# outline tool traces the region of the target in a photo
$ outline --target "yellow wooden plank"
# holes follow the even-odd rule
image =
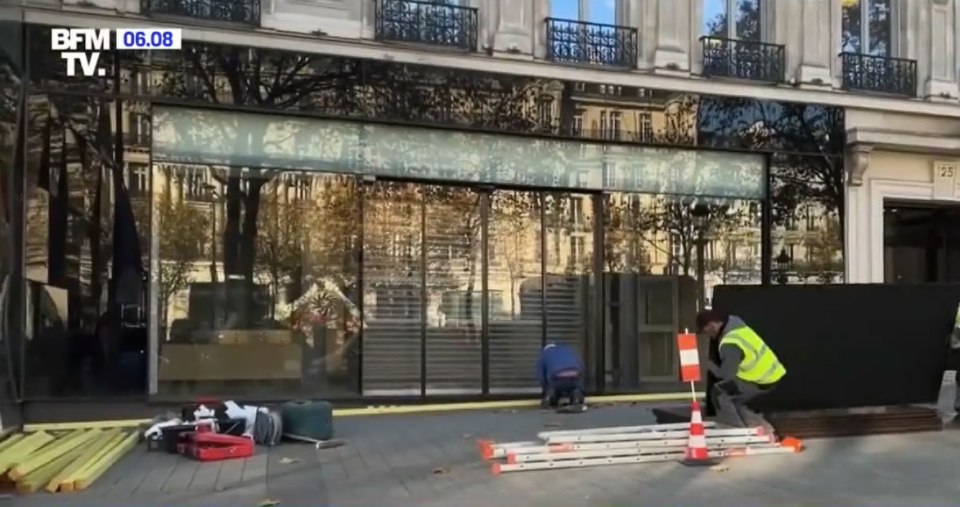
[[[11,435],[11,436],[2,442],[0,442],[0,454],[10,448],[15,444],[20,441],[26,436],[22,433]]]
[[[37,491],[46,484],[62,469],[83,452],[83,447],[76,447],[58,456],[53,460],[48,462],[41,467],[24,476],[17,480],[16,485],[17,491],[21,493],[31,493]]]
[[[12,446],[0,456],[0,473],[6,473],[8,469],[24,459],[32,453],[49,443],[55,440],[54,436],[46,432],[38,432],[24,438]]]
[[[107,443],[113,435],[120,433],[119,429],[105,431],[99,430],[91,430],[97,434],[87,443],[82,446],[82,451],[80,455],[57,473],[46,485],[45,489],[50,492],[56,492],[60,483],[64,481],[70,474],[79,469]]]
[[[88,442],[91,438],[97,436],[95,431],[78,431],[70,434],[56,442],[39,450],[13,466],[8,473],[11,479],[16,480],[25,476]]]
[[[139,438],[139,432],[131,433],[102,457],[99,462],[85,469],[82,475],[78,476],[74,484],[74,490],[82,490],[87,488],[107,470],[115,464],[127,453],[137,445]]]
[[[95,446],[91,445],[90,453],[85,453],[72,462],[64,471],[48,484],[48,491],[72,491],[76,477],[91,465],[97,463],[102,456],[108,452],[127,436],[120,429],[108,430],[108,434],[98,440]]]
[[[151,423],[150,419],[132,419],[129,420],[82,421],[57,423],[44,423],[26,424],[23,428],[23,432],[50,431],[74,430],[89,429],[106,429],[113,428],[130,429]]]

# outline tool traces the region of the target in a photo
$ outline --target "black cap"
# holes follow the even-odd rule
[[[707,324],[714,322],[726,322],[726,316],[721,312],[711,309],[707,309],[699,312],[696,317],[696,325],[698,333],[703,331]]]

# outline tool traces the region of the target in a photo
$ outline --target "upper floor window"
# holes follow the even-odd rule
[[[891,18],[891,0],[842,0],[842,46],[844,52],[882,56],[891,56],[892,27]]]
[[[702,31],[703,35],[730,39],[756,41],[762,41],[761,26],[761,0],[704,0],[703,9],[704,14]]]
[[[550,15],[555,18],[612,25],[616,25],[618,17],[617,0],[551,0],[550,11]]]

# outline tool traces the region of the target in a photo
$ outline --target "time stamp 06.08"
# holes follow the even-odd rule
[[[99,65],[101,52],[115,50],[180,50],[182,45],[182,30],[178,28],[125,28],[117,29],[95,28],[52,28],[51,33],[51,50],[58,53],[66,64],[66,75],[71,76],[84,76],[88,77],[103,76],[107,75],[107,70]]]

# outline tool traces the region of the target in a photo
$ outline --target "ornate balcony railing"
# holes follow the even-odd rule
[[[564,63],[587,64],[626,68],[634,68],[637,62],[637,46],[638,32],[636,28],[553,18],[546,18],[547,59],[555,62]]]
[[[178,16],[203,20],[243,24],[258,27],[261,21],[261,0],[141,0],[141,13],[145,15],[163,15]]]
[[[376,12],[376,40],[422,44],[474,51],[477,50],[478,8],[417,0],[379,0]]]
[[[701,40],[703,56],[703,76],[709,77],[729,78],[764,82],[779,83],[784,81],[785,61],[785,46],[755,41],[732,39],[708,36],[703,36]]]
[[[904,96],[915,97],[917,92],[917,62],[913,60],[854,53],[841,53],[842,67],[842,87],[847,90],[865,91]]]

